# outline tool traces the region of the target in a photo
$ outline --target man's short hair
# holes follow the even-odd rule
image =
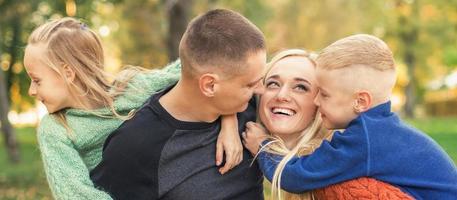
[[[194,76],[200,73],[211,72],[215,70],[221,70],[226,75],[233,75],[238,74],[243,71],[243,66],[247,60],[248,56],[253,53],[256,53],[260,50],[265,50],[265,40],[261,31],[247,19],[238,13],[224,9],[214,9],[192,20],[189,24],[180,42],[179,53],[182,63],[183,75],[189,75]]]

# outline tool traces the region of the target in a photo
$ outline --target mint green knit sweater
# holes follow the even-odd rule
[[[102,156],[102,148],[105,140],[109,134],[121,125],[123,121],[119,119],[102,118],[82,110],[74,109],[67,109],[66,116],[69,125],[73,132],[73,138],[69,137],[67,130],[50,115],[44,116],[38,128],[38,141],[48,182],[55,199],[91,199],[95,200],[112,199],[108,194],[95,188],[90,178],[89,173],[101,160]],[[133,109],[137,109],[156,91],[170,85],[178,80],[180,76],[180,62],[177,61],[160,70],[138,74],[130,81],[124,94],[116,98],[114,103],[117,111],[122,114],[126,114]],[[103,113],[109,113],[108,109],[104,108],[96,111]]]

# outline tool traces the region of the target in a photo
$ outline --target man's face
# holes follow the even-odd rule
[[[233,77],[229,79],[220,80],[219,85],[218,93],[214,97],[214,103],[215,107],[219,110],[220,114],[231,114],[244,111],[248,106],[248,101],[252,98],[254,94],[261,94],[263,91],[263,83],[262,85],[263,72],[266,65],[266,55],[265,51],[259,51],[249,55],[242,74]]]

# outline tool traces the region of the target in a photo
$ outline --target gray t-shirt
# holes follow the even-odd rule
[[[131,120],[127,121],[109,136],[105,143],[102,162],[91,172],[91,177],[96,186],[108,192],[115,199],[167,199],[180,200],[241,199],[252,200],[263,199],[263,177],[256,163],[251,166],[252,157],[248,151],[244,149],[243,161],[236,167],[224,175],[219,174],[215,161],[216,142],[221,126],[220,119],[211,123],[189,122],[180,121],[172,117],[160,104],[158,100],[174,86],[153,95]],[[237,114],[240,133],[244,130],[246,121],[255,121],[255,100],[252,99],[246,111]]]

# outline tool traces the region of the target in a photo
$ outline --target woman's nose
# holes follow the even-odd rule
[[[276,97],[278,101],[290,101],[290,96],[289,91],[286,87],[282,87],[282,89],[281,87],[276,96]]]

